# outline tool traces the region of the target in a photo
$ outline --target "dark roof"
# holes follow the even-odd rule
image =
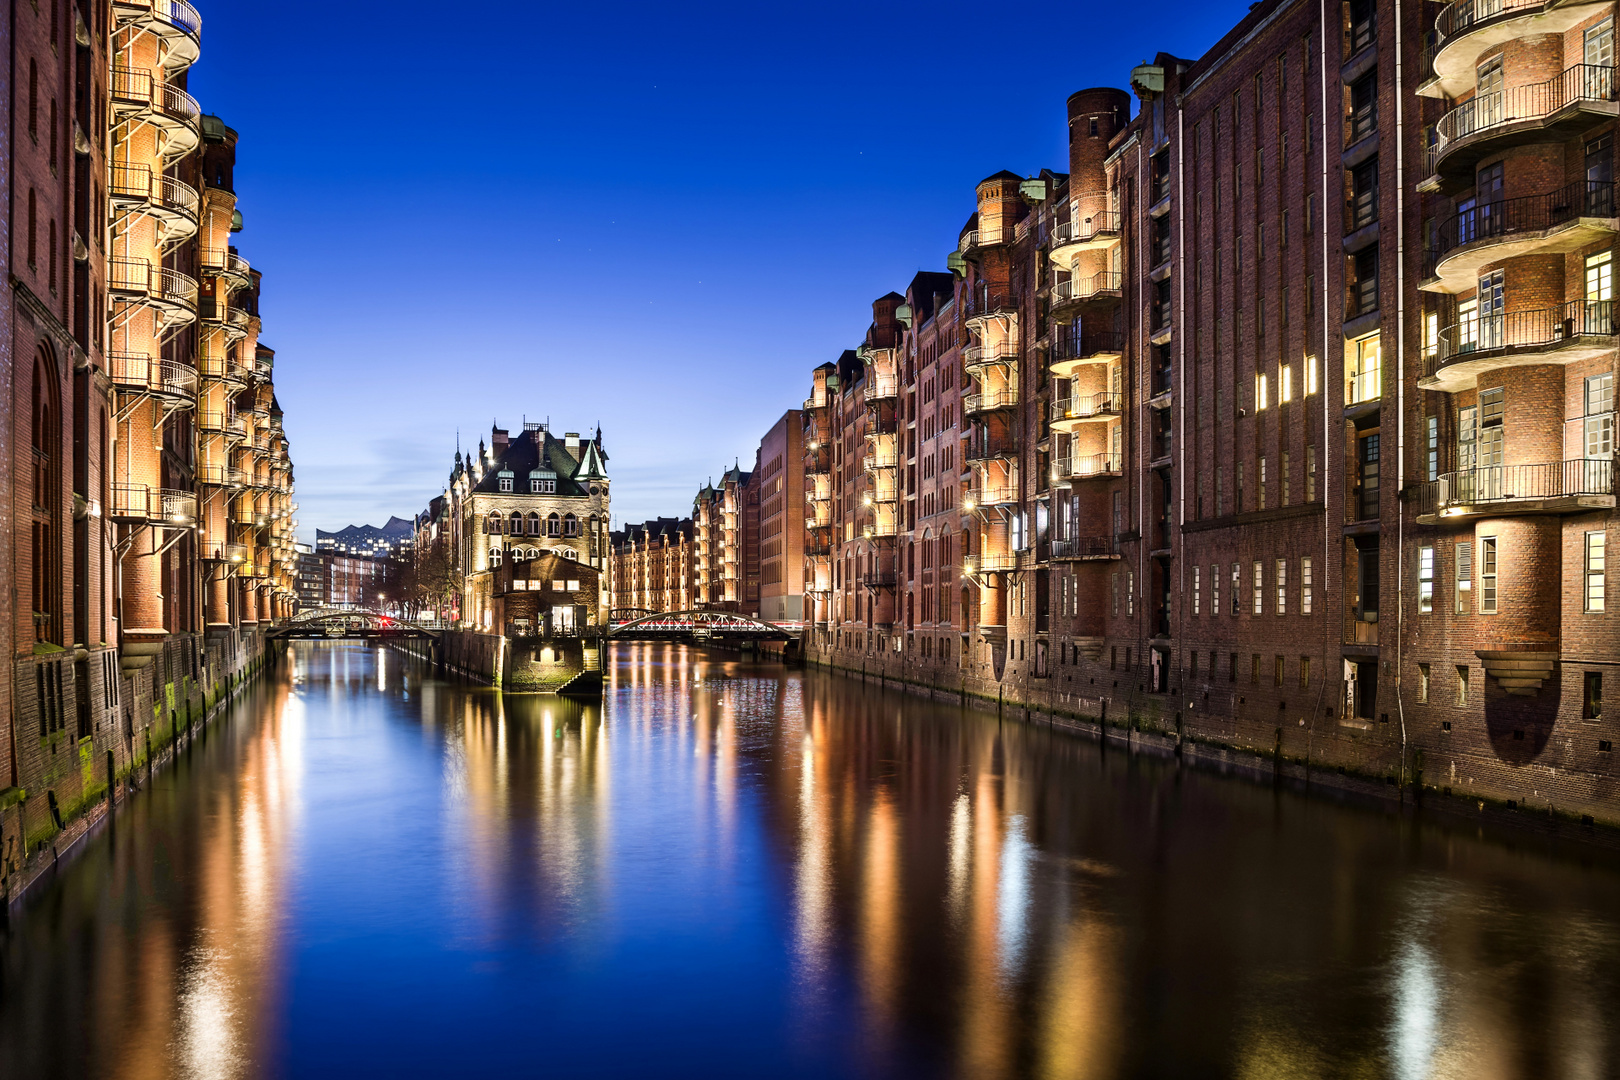
[[[1008,170],[1001,170],[996,173],[981,180],[980,185],[992,180],[1005,179],[1010,179],[1021,182],[1026,178]]]
[[[620,545],[632,540],[639,542],[643,539],[656,542],[666,540],[674,542],[683,537],[690,539],[693,534],[693,521],[689,518],[660,517],[639,523],[627,524],[625,528],[613,534],[612,538],[615,545]]]
[[[580,439],[576,456],[569,453],[563,442],[541,427],[525,428],[513,437],[473,489],[477,492],[499,493],[499,477],[504,472],[519,480],[531,478],[556,479],[558,483],[557,495],[583,496],[588,494],[587,481],[593,476],[605,476],[601,466],[603,455],[593,440]]]
[[[385,525],[380,528],[368,525],[351,525],[335,532],[317,529],[317,539],[330,539],[349,544],[364,543],[368,544],[375,541],[396,542],[414,537],[415,525],[413,520],[391,516]]]

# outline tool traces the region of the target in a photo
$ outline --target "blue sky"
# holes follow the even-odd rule
[[[202,0],[204,47],[190,86],[205,107],[241,132],[236,181],[246,227],[236,242],[263,278],[264,342],[277,350],[277,387],[295,464],[302,533],[415,512],[444,487],[459,427],[464,447],[486,437],[492,420],[549,419],[556,430],[605,430],[616,523],[689,511],[695,488],[740,457],[749,466],[760,435],[808,392],[808,371],[861,339],[872,301],[922,270],[941,270],[984,175],[1067,168],[1064,99],[1080,87],[1125,84],[1130,67],[1162,50],[1196,58],[1248,10],[1245,2],[1189,3],[1142,20],[1135,5],[641,4],[351,2],[327,5]]]

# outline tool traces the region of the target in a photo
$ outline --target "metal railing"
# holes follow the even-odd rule
[[[969,415],[1002,409],[1016,407],[1019,402],[1019,393],[1014,385],[995,391],[966,395],[962,400],[962,415]]]
[[[1073,398],[1059,398],[1053,401],[1051,408],[1051,420],[1056,421],[1087,419],[1098,416],[1114,416],[1119,414],[1122,406],[1122,395],[1105,392],[1092,395]]]
[[[893,398],[898,396],[898,378],[892,375],[868,377],[864,391],[864,399],[869,401]]]
[[[150,168],[144,165],[114,164],[111,168],[109,195],[115,202],[136,203],[153,206],[194,219],[200,207],[200,195],[196,188],[178,179],[164,175],[154,176]]]
[[[1018,306],[1018,297],[1011,289],[993,289],[986,287],[981,287],[970,292],[965,299],[964,308],[964,316],[969,318],[986,316],[1006,312],[1016,313]]]
[[[1584,458],[1527,465],[1491,466],[1445,473],[1436,480],[1420,484],[1417,495],[1418,513],[1422,515],[1440,514],[1452,508],[1513,501],[1549,499],[1587,495],[1614,495],[1614,461],[1607,458]]]
[[[1111,556],[1117,553],[1113,538],[1105,536],[1094,536],[1079,538],[1053,539],[1051,546],[1051,555],[1053,559],[1099,558]]]
[[[1579,181],[1551,193],[1503,199],[1468,207],[1442,220],[1437,228],[1434,255],[1435,262],[1456,249],[1475,243],[1548,230],[1583,217],[1609,218],[1615,216],[1614,183],[1592,181]]]
[[[199,482],[214,486],[237,488],[244,486],[244,478],[242,470],[231,466],[207,463],[198,466],[197,475]]]
[[[984,506],[991,506],[1011,504],[1019,501],[1019,492],[1017,486],[1006,485],[977,488],[971,494],[977,505]]]
[[[1016,435],[1011,431],[990,435],[981,429],[973,432],[966,441],[964,460],[969,462],[994,460],[1003,458],[1016,457],[1019,451],[1019,444]]]
[[[1069,302],[1077,302],[1120,293],[1122,286],[1122,274],[1104,271],[1089,277],[1060,282],[1055,285],[1052,292],[1052,303],[1057,304]]]
[[[1050,361],[1080,360],[1096,356],[1121,354],[1123,350],[1124,334],[1101,331],[1086,333],[1074,333],[1074,324],[1055,332],[1050,353]]]
[[[1019,356],[1019,349],[1016,343],[1009,341],[1002,341],[989,344],[976,344],[963,347],[962,354],[964,367],[982,366],[987,364],[1015,362]]]
[[[1444,366],[1461,358],[1508,348],[1530,348],[1556,345],[1582,336],[1611,336],[1617,332],[1615,301],[1576,300],[1555,307],[1475,316],[1442,329],[1433,355],[1423,357],[1423,373],[1425,377],[1433,376]]]
[[[1097,476],[1112,476],[1121,474],[1123,466],[1123,455],[1107,453],[1059,456],[1053,460],[1053,468],[1054,478],[1058,480],[1082,479]]]
[[[192,492],[180,489],[153,488],[147,485],[111,484],[111,499],[110,516],[117,520],[134,521],[156,521],[173,526],[188,526],[195,522],[197,514],[196,495]]]
[[[117,102],[148,107],[162,115],[192,126],[198,122],[201,114],[200,106],[196,99],[184,90],[167,82],[159,81],[150,70],[115,66],[112,71],[111,97]]]
[[[891,587],[896,584],[897,576],[894,570],[881,570],[879,571],[867,571],[861,574],[860,580],[862,585],[869,588],[882,587]]]
[[[1451,142],[1517,122],[1543,119],[1579,102],[1603,102],[1616,100],[1615,66],[1579,64],[1544,82],[1481,94],[1443,114],[1436,128],[1440,136],[1439,152],[1442,156]]]
[[[1469,30],[1499,18],[1535,13],[1547,6],[1545,0],[1456,0],[1440,11],[1435,25],[1443,43]]]
[[[1372,366],[1363,371],[1347,375],[1346,382],[1345,405],[1355,405],[1382,399],[1381,364]]]
[[[1060,222],[1052,230],[1050,241],[1053,246],[1070,243],[1088,243],[1100,236],[1117,234],[1121,231],[1120,216],[1117,212],[1101,211],[1081,218],[1077,221]]]
[[[119,388],[183,399],[189,399],[195,396],[197,385],[197,372],[189,366],[174,361],[155,360],[145,354],[113,353],[108,356],[110,377]]]
[[[150,15],[177,31],[193,38],[200,38],[201,18],[195,7],[184,0],[115,0],[113,6],[114,16],[120,28],[142,20],[142,16]]]
[[[966,559],[964,563],[964,571],[969,574],[982,573],[1010,572],[1017,569],[1017,555],[1013,553],[980,554],[980,555]]]

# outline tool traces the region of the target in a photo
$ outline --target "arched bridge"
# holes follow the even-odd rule
[[[732,612],[705,610],[649,614],[611,627],[606,636],[609,641],[682,640],[701,643],[740,644],[771,640],[788,642],[796,640],[794,635],[781,627]]]
[[[402,620],[375,611],[363,609],[332,609],[328,608],[301,613],[292,619],[270,629],[265,636],[272,639],[316,638],[358,639],[363,640],[397,638],[437,639],[438,633],[408,620]]]

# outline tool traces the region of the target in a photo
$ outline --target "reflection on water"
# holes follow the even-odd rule
[[[1249,1078],[1598,1078],[1620,1074],[1615,1020],[1620,994],[1620,875],[1615,870],[1129,757],[1048,730],[918,701],[833,677],[746,665],[664,644],[621,649],[600,707],[440,682],[410,659],[348,644],[300,644],[280,669],[192,747],[29,909],[0,954],[0,1076],[196,1077],[461,1074],[476,1068],[624,1075],[922,1076],[1090,1079],[1221,1074]]]

